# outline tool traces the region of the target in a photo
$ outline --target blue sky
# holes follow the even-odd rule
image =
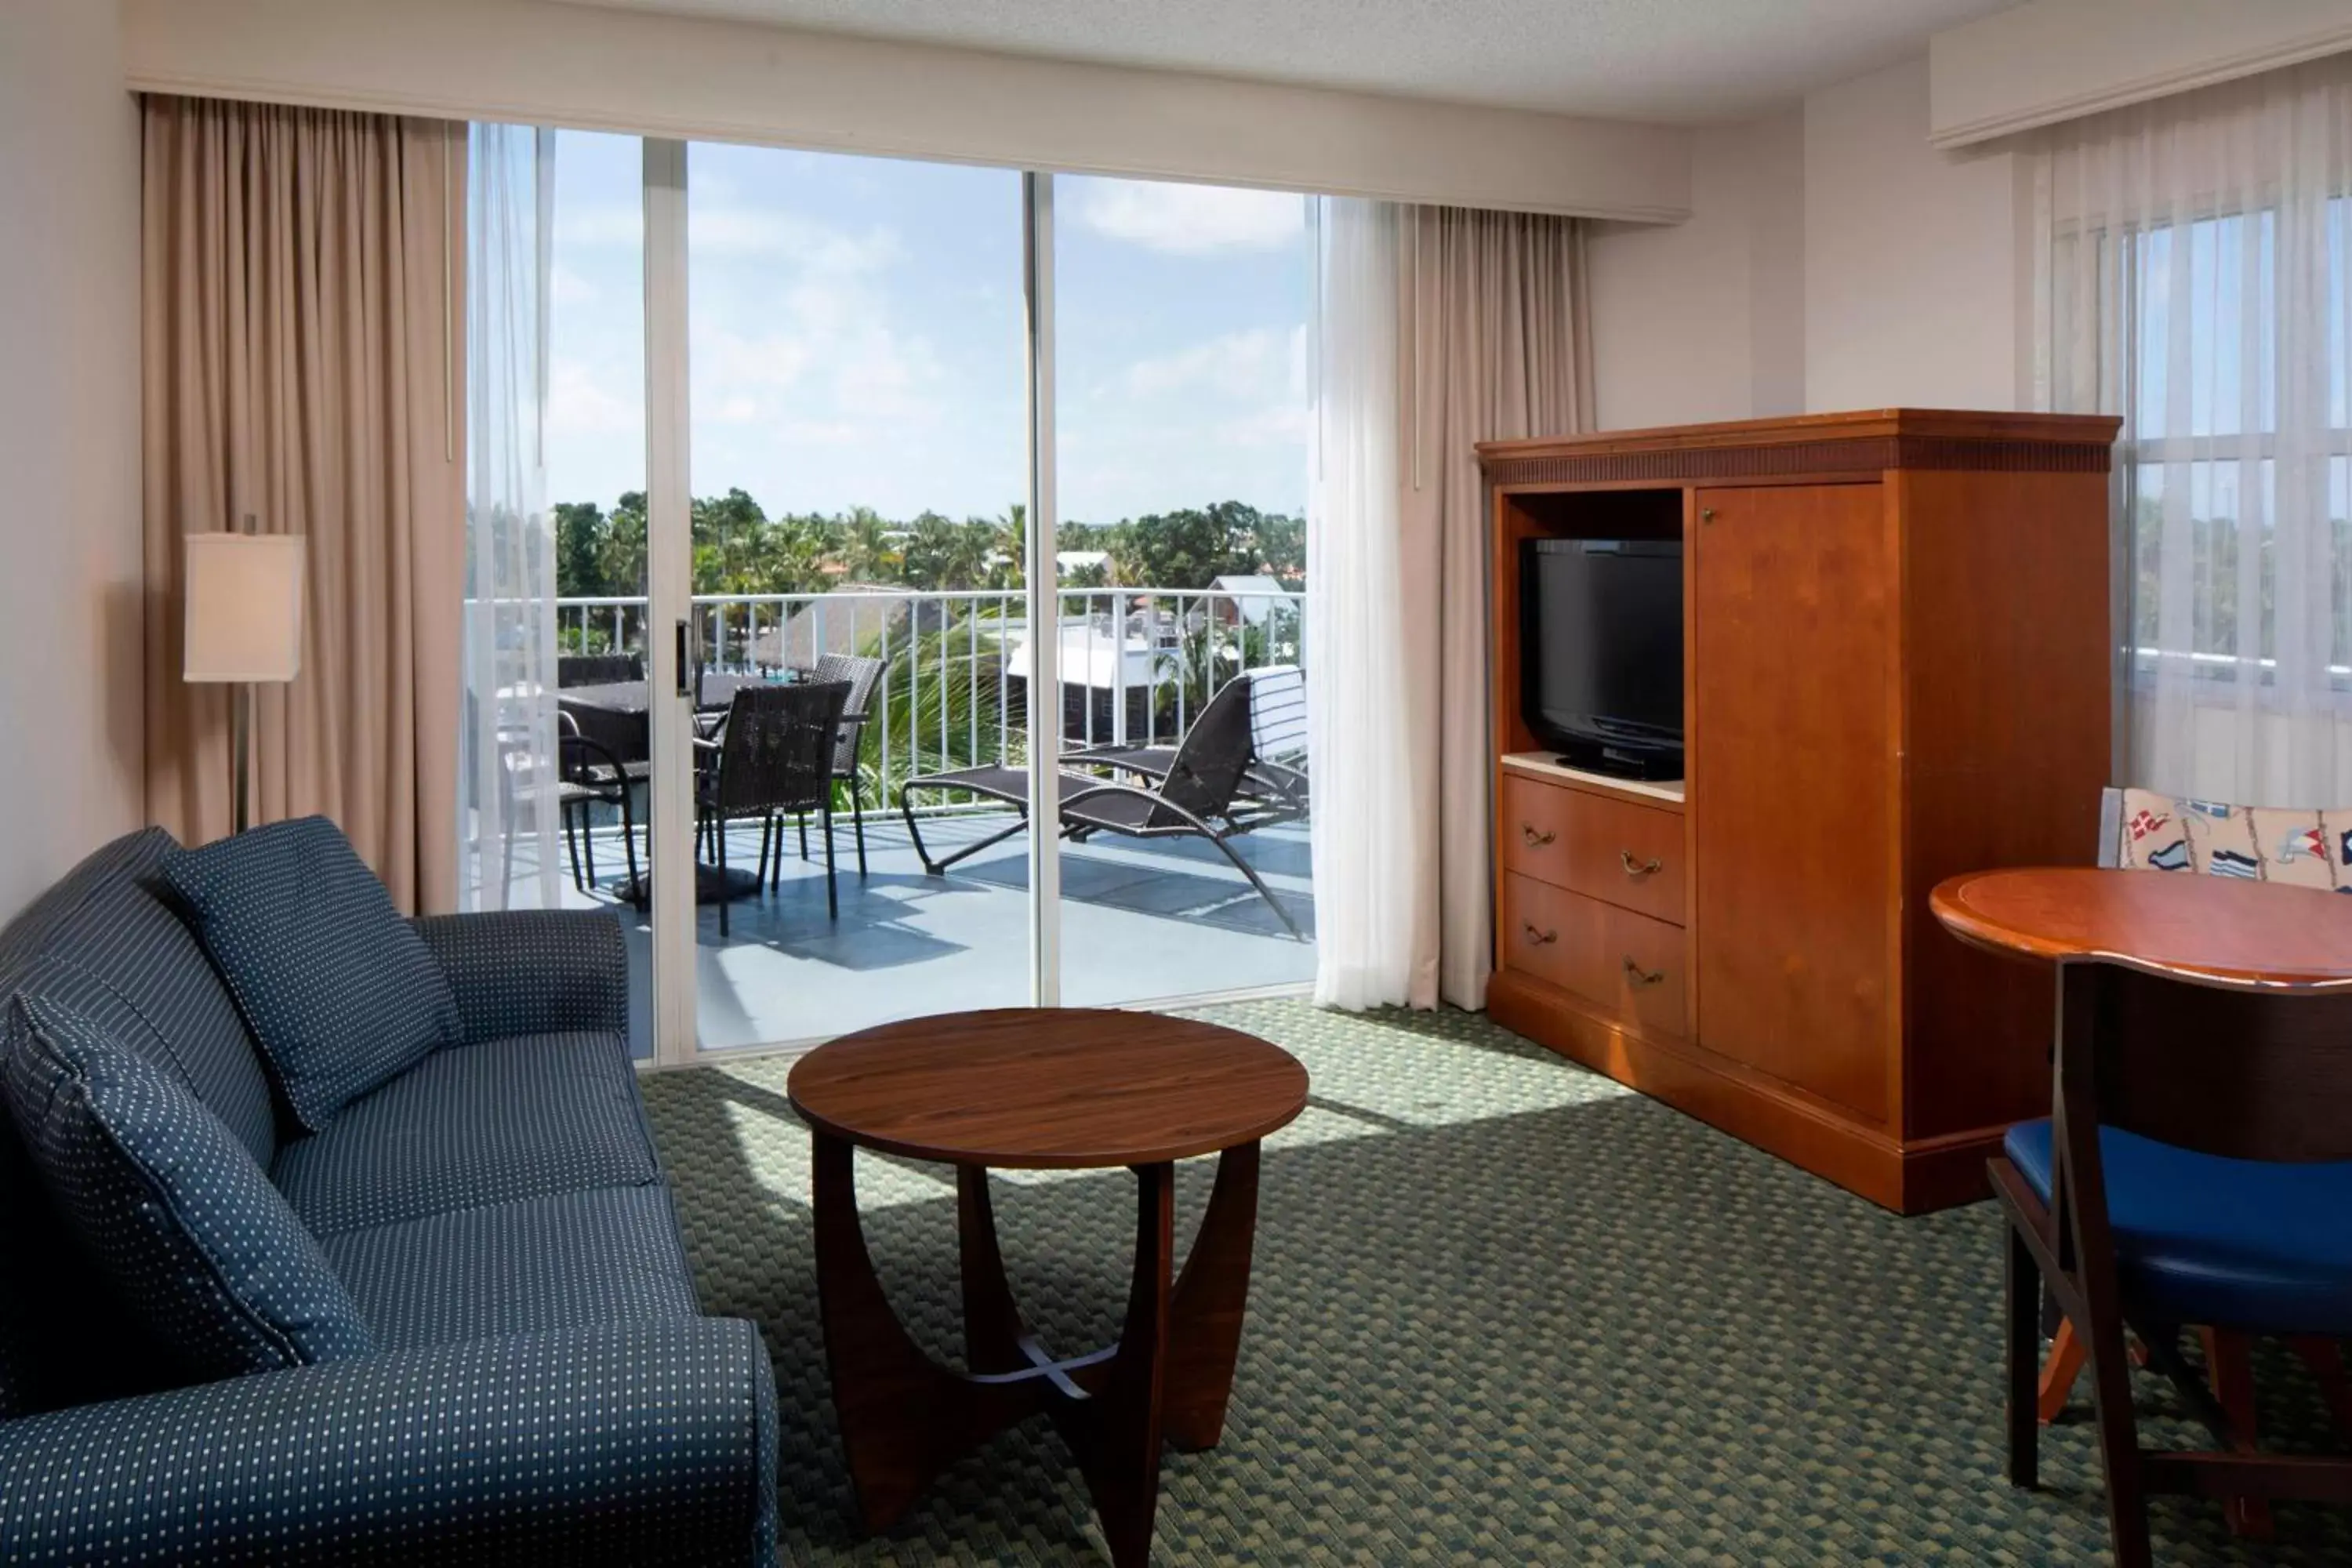
[[[1023,494],[1020,178],[1006,171],[698,142],[688,162],[693,489],[700,495],[740,486],[772,512],[870,506],[899,519],[929,508],[954,516],[997,514]],[[1293,513],[1305,509],[1309,419],[1306,356],[1311,258],[1305,200],[1297,195],[1064,175],[1056,180],[1057,406],[1061,517],[1092,522],[1230,498]],[[549,437],[550,499],[602,502],[643,485],[642,212],[636,139],[564,132],[558,140]]]

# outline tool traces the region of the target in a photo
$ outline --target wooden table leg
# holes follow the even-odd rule
[[[1009,1289],[984,1168],[958,1168],[959,1250],[969,1377],[937,1364],[911,1342],[892,1312],[875,1273],[856,1205],[853,1147],[819,1132],[814,1140],[815,1230],[822,1316],[845,1452],[866,1528],[886,1530],[944,1468],[1003,1426],[1042,1407],[1051,1415],[1084,1473],[1117,1568],[1141,1568],[1148,1563],[1159,1494],[1162,1437],[1192,1449],[1213,1446],[1222,1435],[1246,1303],[1256,1205],[1260,1147],[1255,1142],[1226,1150],[1182,1279],[1172,1279],[1173,1164],[1137,1166],[1138,1217],[1129,1302],[1117,1348],[1055,1362],[1031,1338]]]
[[[1129,1305],[1117,1355],[1099,1370],[1086,1397],[1050,1401],[1048,1407],[1087,1481],[1116,1568],[1144,1568],[1148,1563],[1160,1484],[1163,1394],[1168,1360],[1171,1292],[1173,1165],[1163,1163],[1135,1167],[1139,1190],[1135,1260]]]
[[[1206,1212],[1172,1296],[1164,1426],[1170,1442],[1185,1450],[1207,1449],[1220,1441],[1233,1381],[1248,1296],[1257,1203],[1260,1144],[1255,1142],[1223,1151]]]
[[[959,1247],[966,1363],[972,1373],[1011,1373],[1029,1363],[1020,1345],[1025,1329],[1010,1290],[996,1232],[987,1171],[983,1166],[958,1166]]]
[[[2233,1331],[2201,1326],[2199,1331],[2206,1359],[2209,1383],[2232,1429],[2235,1451],[2250,1454],[2258,1452],[2256,1410],[2249,1335]],[[2225,1500],[2225,1515],[2233,1534],[2266,1541],[2272,1538],[2273,1521],[2267,1500],[2239,1496]]]
[[[2053,1342],[2049,1359],[2040,1376],[2037,1397],[2038,1424],[2050,1426],[2063,1411],[2088,1353],[2072,1321],[2062,1318]]]
[[[1035,1384],[977,1384],[936,1363],[910,1341],[890,1308],[873,1268],[856,1208],[853,1147],[818,1131],[814,1138],[814,1225],[823,1322],[834,1395],[847,1464],[867,1530],[884,1531],[903,1513],[940,1470],[998,1430],[1037,1408]]]

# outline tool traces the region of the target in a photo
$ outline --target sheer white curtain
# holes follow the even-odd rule
[[[2346,368],[2352,353],[2352,315],[2347,312],[2347,197],[2352,197],[2352,60],[2338,58],[2086,120],[2043,132],[2038,183],[2043,394],[2053,410],[2123,415],[2116,470],[2115,606],[2120,648],[2119,782],[2248,805],[2326,805],[2352,798],[2352,571]]]
[[[1397,289],[1398,215],[1386,204],[1331,198],[1319,210],[1317,413],[1307,548],[1307,667],[1309,684],[1309,754],[1315,800],[1310,836],[1317,910],[1318,1003],[1353,1009],[1406,1001],[1412,971],[1418,834],[1412,821],[1413,749],[1404,693],[1402,557],[1400,548]]]
[[[553,135],[527,127],[477,123],[470,133],[466,334],[468,479],[459,795],[460,905],[467,909],[554,907],[560,902],[556,733],[556,568],[552,523],[546,500],[544,432]]]
[[[1313,822],[1320,1002],[1334,1005],[1481,1006],[1491,964],[1487,616],[1488,522],[1475,441],[1583,429],[1591,405],[1580,230],[1570,220],[1531,215],[1334,201],[1323,204],[1317,471],[1309,539],[1309,703],[1316,804]]]

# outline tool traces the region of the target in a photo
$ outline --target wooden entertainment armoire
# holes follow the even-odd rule
[[[1892,1209],[1919,1213],[1980,1195],[1985,1160],[2011,1121],[2049,1112],[2052,976],[1961,945],[1929,917],[1927,892],[1947,875],[2004,865],[2091,864],[2110,758],[2109,468],[2115,418],[1892,409],[1480,445],[1491,500],[1496,963],[1488,1005],[1496,1021]],[[1518,543],[1545,535],[1683,542],[1685,782],[1662,786],[1562,768],[1521,719]]]

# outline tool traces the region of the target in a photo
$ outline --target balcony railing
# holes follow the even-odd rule
[[[733,674],[808,668],[826,653],[879,656],[889,667],[865,733],[860,762],[873,789],[865,799],[895,801],[897,785],[908,776],[987,763],[1024,764],[1029,750],[1026,696],[1032,636],[1023,590],[901,591],[874,587],[813,595],[698,595],[692,599],[706,669]],[[1064,745],[1177,743],[1202,705],[1236,676],[1265,666],[1304,663],[1305,595],[1297,592],[1120,587],[1059,590],[1058,640]],[[565,653],[644,652],[647,644],[647,600],[638,596],[559,598],[558,646]]]

